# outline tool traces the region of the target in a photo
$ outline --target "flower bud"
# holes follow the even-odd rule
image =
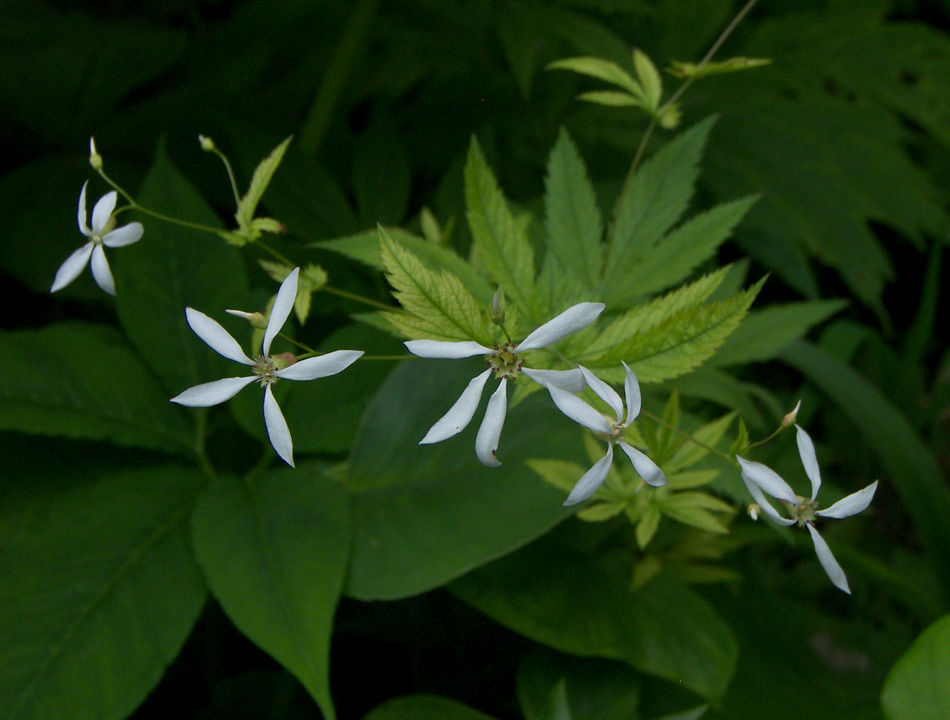
[[[796,423],[798,411],[799,411],[801,403],[800,398],[793,410],[784,416],[780,425],[784,428],[790,427]]]
[[[748,506],[747,512],[753,521],[757,521],[760,508],[756,502]]]
[[[296,356],[292,353],[286,352],[288,353],[282,353],[271,357],[271,361],[276,370],[280,370],[290,366],[296,362]]]
[[[209,137],[199,134],[198,138],[202,149],[209,152],[215,150],[215,145],[212,139]]]
[[[248,313],[243,311],[227,309],[225,312],[232,315],[246,319],[250,323],[252,327],[259,329],[266,329],[267,325],[267,319],[262,313],[258,312]]]
[[[505,319],[505,312],[503,306],[504,297],[500,285],[493,296],[491,306],[489,312],[489,316],[492,322],[493,323],[500,326],[504,325]]]
[[[98,170],[102,168],[103,162],[102,157],[98,154],[93,137],[90,137],[89,148],[89,162],[93,169]]]

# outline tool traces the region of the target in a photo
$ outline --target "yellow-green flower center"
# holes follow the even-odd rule
[[[275,374],[280,368],[275,357],[261,355],[254,358],[255,363],[251,370],[257,377],[257,382],[263,387],[273,384],[279,379]]]
[[[786,501],[781,501],[789,513],[791,519],[795,521],[799,527],[803,527],[807,524],[813,523],[816,519],[816,501],[801,496],[797,496],[799,501],[796,505]]]
[[[485,356],[486,361],[492,369],[497,379],[509,378],[515,380],[520,373],[522,361],[513,351],[515,345],[509,344],[505,344],[500,347],[496,344],[494,344],[495,352],[489,355]]]

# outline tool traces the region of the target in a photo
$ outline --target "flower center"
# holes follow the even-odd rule
[[[799,504],[793,504],[786,501],[782,501],[792,519],[797,523],[799,527],[803,527],[807,524],[813,523],[816,519],[816,501],[811,500],[798,495]]]
[[[255,362],[252,371],[257,377],[257,382],[263,387],[273,384],[278,380],[276,373],[279,368],[275,357],[261,355],[254,358]]]
[[[513,380],[519,375],[522,365],[522,361],[513,351],[515,345],[509,344],[505,344],[500,347],[494,343],[495,352],[490,355],[485,356],[486,361],[494,372],[497,379],[510,378]]]
[[[611,420],[608,416],[608,421],[611,425],[611,431],[607,436],[607,441],[612,444],[615,445],[625,440],[625,432],[627,425],[621,422],[611,422]]]

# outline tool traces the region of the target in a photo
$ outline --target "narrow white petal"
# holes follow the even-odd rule
[[[563,370],[543,370],[523,368],[521,372],[545,388],[556,387],[575,394],[579,393],[587,387],[586,381],[579,369]]]
[[[456,402],[441,419],[434,424],[419,444],[430,444],[442,441],[459,433],[469,424],[478,406],[482,391],[492,371],[488,369],[471,380]]]
[[[87,265],[93,250],[94,244],[90,242],[84,245],[72,253],[59,268],[49,292],[56,292],[74,281]]]
[[[83,184],[78,206],[77,217],[79,229],[82,234],[89,237],[93,234],[87,223],[87,216],[86,193],[88,182]]]
[[[623,401],[617,392],[606,383],[596,377],[593,373],[583,366],[578,367],[584,377],[587,384],[593,391],[594,393],[610,406],[614,413],[617,422],[620,423],[623,417]]]
[[[624,385],[627,409],[627,415],[624,422],[628,425],[632,422],[639,416],[641,409],[641,394],[638,381],[633,371],[627,366],[625,362],[621,362],[626,372]]]
[[[262,346],[262,351],[265,356],[269,354],[272,341],[281,330],[293,308],[297,293],[299,268],[294,268],[288,275],[281,284],[272,307],[265,331]]]
[[[93,209],[91,230],[94,235],[100,235],[105,227],[115,207],[117,199],[117,191],[111,191],[100,198]]]
[[[841,590],[849,594],[851,594],[845,573],[836,560],[826,542],[812,526],[811,524],[807,524],[806,526],[812,538],[817,556],[822,566],[832,583]]]
[[[828,508],[824,510],[817,511],[816,514],[823,517],[834,518],[845,518],[861,512],[867,508],[871,501],[875,493],[878,483],[877,481],[861,490],[851,494],[840,500]]]
[[[427,358],[458,359],[494,353],[494,350],[473,341],[465,341],[457,342],[426,340],[405,341],[404,344],[411,353],[419,357]]]
[[[737,457],[742,469],[743,478],[752,481],[768,494],[778,499],[787,501],[794,504],[798,504],[798,498],[787,483],[775,472],[761,463],[750,461]]]
[[[796,521],[781,516],[770,503],[758,485],[747,477],[743,469],[742,478],[747,489],[762,511],[777,523],[787,526],[793,525]],[[754,465],[758,463],[752,463],[737,456],[740,465],[744,468],[748,465]]]
[[[476,436],[475,447],[477,456],[484,465],[495,468],[501,464],[495,456],[506,416],[507,402],[506,390],[507,378],[503,378],[490,398],[483,419]]]
[[[276,372],[277,377],[290,380],[310,380],[335,375],[348,367],[364,354],[363,351],[338,350],[321,356],[306,358]]]
[[[548,388],[552,399],[559,410],[571,419],[594,432],[605,433],[610,433],[612,428],[603,415],[574,394],[552,386]]]
[[[265,424],[269,438],[277,454],[290,466],[294,468],[292,438],[287,424],[276,400],[273,396],[272,386],[268,385],[265,390],[263,409]]]
[[[227,378],[195,386],[184,391],[177,396],[171,399],[171,402],[190,407],[207,407],[219,404],[229,399],[235,395],[243,388],[256,380],[255,376]]]
[[[809,435],[800,426],[796,425],[797,433],[797,443],[803,465],[808,476],[811,482],[812,489],[811,500],[815,500],[821,484],[820,472],[813,443]]]
[[[656,463],[641,451],[624,442],[620,442],[619,446],[631,461],[635,470],[645,482],[652,486],[661,486],[667,484],[667,480],[663,472]]]
[[[137,222],[133,222],[127,225],[117,228],[102,237],[102,241],[105,246],[112,248],[121,247],[137,242],[143,235],[144,229],[141,223]]]
[[[546,347],[562,339],[570,334],[586,327],[595,321],[606,306],[602,303],[583,302],[573,306],[539,327],[531,333],[514,349],[518,352]]]
[[[592,496],[603,483],[610,469],[613,458],[613,447],[608,443],[606,455],[589,469],[578,481],[563,504],[565,506],[570,506],[580,503]]]
[[[198,336],[215,351],[224,357],[252,367],[255,363],[244,354],[238,342],[216,321],[201,312],[189,307],[186,311],[186,318],[189,325]]]
[[[108,262],[101,244],[95,244],[91,258],[91,268],[92,274],[96,282],[102,290],[113,296],[117,293],[115,291],[114,280]]]

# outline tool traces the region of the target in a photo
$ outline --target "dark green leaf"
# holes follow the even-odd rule
[[[456,701],[446,698],[427,695],[414,695],[387,701],[364,716],[363,720],[495,720],[490,716],[486,715]]]
[[[950,616],[945,616],[926,629],[891,669],[881,694],[881,704],[888,720],[939,720],[950,716],[950,684],[946,681],[950,674]]]

